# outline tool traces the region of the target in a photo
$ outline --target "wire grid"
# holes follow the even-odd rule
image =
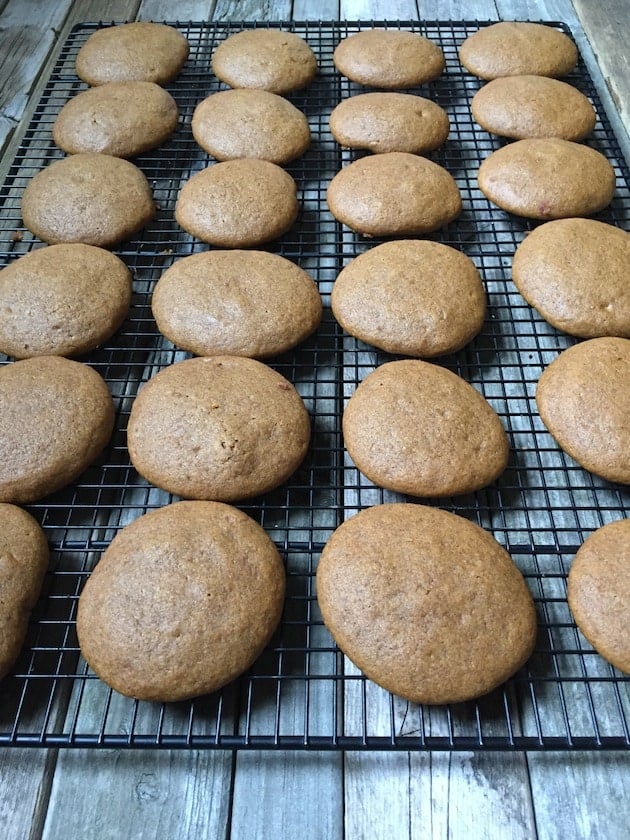
[[[481,82],[463,71],[456,56],[459,44],[486,22],[371,22],[266,23],[261,26],[293,30],[306,39],[318,57],[320,74],[310,87],[289,97],[308,117],[313,137],[312,149],[288,168],[296,180],[302,210],[296,225],[268,248],[300,264],[317,280],[326,310],[318,333],[294,351],[274,359],[271,365],[296,384],[314,421],[312,443],[307,460],[285,486],[241,507],[268,531],[287,562],[287,597],[280,629],[252,669],[220,692],[188,702],[164,705],[134,701],[112,691],[89,671],[80,656],[74,625],[77,600],[86,577],[118,530],[141,514],[174,500],[139,477],[128,461],[125,426],[137,387],[166,365],[187,357],[158,333],[150,311],[150,292],[162,272],[176,259],[207,248],[179,228],[172,217],[177,194],[188,176],[213,162],[191,139],[190,121],[197,102],[223,87],[209,70],[212,51],[228,35],[257,24],[172,22],[190,40],[190,57],[179,78],[168,87],[180,109],[180,126],[168,143],[134,160],[149,178],[160,210],[140,236],[115,250],[133,271],[134,291],[129,319],[107,344],[83,358],[107,380],[117,404],[116,429],[109,447],[74,486],[27,507],[47,531],[52,563],[19,661],[0,687],[0,744],[38,746],[377,749],[505,749],[624,748],[630,746],[628,679],[601,659],[576,629],[567,606],[565,584],[572,558],[584,539],[601,524],[629,515],[630,493],[587,473],[559,450],[537,416],[533,391],[542,369],[574,340],[549,326],[524,302],[509,279],[513,250],[534,224],[494,208],[476,188],[476,173],[480,162],[503,143],[473,124],[468,104]],[[329,293],[339,269],[379,239],[367,241],[338,224],[326,208],[325,187],[337,171],[361,153],[341,151],[328,132],[328,115],[339,100],[365,90],[338,75],[332,63],[332,50],[343,37],[372,26],[409,29],[429,37],[444,49],[447,70],[439,79],[412,91],[442,104],[452,121],[449,141],[429,156],[452,173],[462,193],[464,211],[458,219],[431,237],[464,251],[480,269],[488,295],[488,316],[481,334],[459,353],[438,360],[476,386],[497,410],[509,435],[512,453],[507,470],[493,486],[467,496],[440,500],[439,505],[484,526],[505,546],[523,572],[537,604],[539,629],[536,651],[527,665],[502,688],[475,702],[442,707],[421,707],[393,696],[371,683],[340,653],[322,624],[313,585],[318,555],[334,528],[356,511],[385,501],[414,501],[378,488],[362,477],[344,452],[340,429],[344,402],[374,366],[394,358],[344,334],[329,313]],[[86,87],[73,73],[77,50],[100,24],[77,25],[67,39],[1,191],[0,260],[3,265],[41,244],[22,226],[19,200],[29,177],[63,154],[52,144],[51,127],[63,103]],[[598,112],[598,123],[588,143],[608,157],[617,175],[616,199],[597,218],[626,228],[630,217],[630,175],[582,59],[568,80],[590,98]]]

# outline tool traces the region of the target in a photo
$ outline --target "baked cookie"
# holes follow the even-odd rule
[[[192,135],[200,146],[219,161],[241,158],[258,158],[277,164],[287,163],[302,155],[310,145],[310,129],[305,115],[285,98],[265,90],[239,89],[218,92],[201,101],[195,109],[192,120]]]
[[[200,356],[230,355],[266,358],[282,353],[300,343],[318,327],[322,313],[322,302],[316,284],[306,272],[285,258],[264,251],[212,250],[191,255],[177,261],[160,278],[153,291],[152,310],[159,330],[176,345]]]
[[[471,260],[459,251],[439,243],[426,240],[403,240],[383,243],[358,256],[341,271],[333,287],[331,298],[331,308],[336,319],[349,334],[388,352],[428,358],[456,351],[469,342],[480,331],[485,315],[485,294],[479,274]]]
[[[212,57],[212,69],[217,78],[233,88],[249,88],[262,89],[278,94],[284,94],[304,88],[311,83],[317,72],[317,61],[309,45],[295,33],[279,30],[262,28],[243,31],[230,36],[217,47]]]
[[[132,288],[131,274],[125,264],[110,252],[93,246],[76,243],[52,245],[29,252],[0,271],[0,352],[19,359],[44,355],[75,356],[85,353],[100,345],[116,332],[128,314]]]
[[[630,340],[616,337],[601,337],[584,341],[565,350],[543,371],[536,388],[536,399],[541,419],[560,447],[584,468],[612,482],[630,484]]]
[[[471,109],[473,117],[480,126],[491,133],[514,139],[556,137],[571,141],[581,140],[591,133],[596,124],[596,113],[588,99],[577,88],[558,80],[542,76],[527,75],[498,78],[483,86],[472,98]]]
[[[102,153],[124,158],[130,158],[159,146],[176,130],[178,119],[178,108],[172,96],[161,87],[151,82],[131,81],[127,82],[113,82],[81,92],[66,103],[58,114],[52,129],[53,139],[57,146],[68,153]]]
[[[606,524],[588,537],[575,556],[567,579],[567,599],[576,624],[588,640],[602,657],[625,673],[630,674],[630,550],[630,519],[624,519]]]
[[[164,702],[184,700],[217,690],[248,669],[267,645],[280,620],[285,588],[284,565],[273,542],[256,522],[237,509],[217,502],[177,502],[144,515],[118,532],[89,577],[80,596],[77,617],[77,632],[82,654],[99,677],[120,693],[139,699]]]
[[[465,40],[459,50],[459,57],[462,64],[468,71],[481,78],[489,80],[504,76],[531,75],[554,77],[566,76],[576,65],[578,56],[576,46],[566,34],[545,24],[522,22],[502,21],[480,29]]]
[[[130,238],[141,230],[155,215],[155,207],[150,187],[145,176],[134,164],[120,158],[103,154],[88,153],[74,155],[54,161],[30,180],[23,193],[21,209],[25,226],[40,239],[51,244],[63,242],[76,242],[107,247]]]
[[[333,136],[343,147],[368,150],[374,153],[399,152],[422,154],[436,149],[446,141],[450,128],[448,116],[440,106],[428,99],[410,94],[388,92],[384,93],[374,92],[348,97],[335,107],[330,116],[330,129]]]
[[[401,152],[391,152],[360,159],[350,164],[337,173],[329,184],[326,197],[330,211],[339,220],[355,231],[368,236],[400,236],[421,234],[439,229],[458,216],[462,208],[461,196],[453,178],[444,168],[424,158]]]
[[[96,30],[79,50],[75,65],[76,74],[89,85],[95,86],[110,82],[133,81],[148,81],[163,85],[175,78],[188,58],[189,48],[188,40],[173,27],[151,22],[133,22]]]
[[[56,356],[44,356],[11,363],[0,368],[0,501],[20,504],[33,502],[73,482],[99,455],[111,437],[114,421],[113,401],[107,386],[99,374],[87,365]]]
[[[382,88],[389,90],[414,87],[433,80],[441,74],[445,66],[444,55],[439,46],[423,36],[409,31],[381,29],[371,29],[354,34],[341,41],[336,47],[333,54],[333,61],[338,71],[351,80],[363,85]]]
[[[463,379],[445,368],[419,360],[401,360],[380,365],[362,381],[346,405],[342,420],[344,441],[348,452],[358,469],[378,486],[414,496],[441,497],[473,492],[493,482],[506,468],[509,453],[507,437],[498,416],[482,395]]]
[[[421,505],[394,504],[371,507],[358,513],[337,528],[323,550],[317,569],[317,595],[324,622],[340,648],[370,679],[395,694],[416,703],[437,704],[462,702],[487,693],[507,680],[525,663],[533,651],[536,635],[536,618],[533,600],[521,573],[503,547],[487,532],[471,522],[446,511]]]
[[[582,338],[609,336],[630,337],[630,236],[623,230],[595,220],[575,218],[556,220],[539,226],[526,236],[515,252],[512,269],[512,279],[525,300],[556,328]]]
[[[528,218],[543,220],[589,215],[600,211],[611,202],[615,189],[615,172],[608,160],[599,152],[587,146],[556,138],[520,140],[500,148],[483,161],[478,172],[478,186],[488,199],[504,210]]]
[[[31,611],[38,599],[47,567],[49,554],[46,538],[40,526],[32,516],[17,506],[0,503],[0,680],[8,673],[16,661],[25,641]]]
[[[128,425],[128,447],[132,462],[140,474],[158,487],[187,498],[227,501],[243,500],[266,492],[284,483],[304,460],[310,439],[310,420],[302,400],[292,384],[278,373],[260,362],[237,356],[214,356],[186,360],[164,369],[143,386],[133,404]]]
[[[215,246],[228,248],[253,247],[281,236],[292,226],[298,215],[297,187],[293,178],[276,164],[256,159],[238,159],[212,165],[192,176],[181,189],[175,208],[175,218],[182,228],[203,241]]]

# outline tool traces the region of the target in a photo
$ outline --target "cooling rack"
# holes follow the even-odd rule
[[[141,480],[130,463],[126,447],[126,420],[137,388],[163,367],[187,356],[158,334],[150,309],[151,289],[161,274],[175,259],[206,248],[176,226],[173,215],[176,196],[186,178],[212,161],[193,141],[189,125],[196,103],[222,87],[209,70],[213,48],[230,34],[256,24],[174,22],[191,43],[190,59],[170,90],[181,110],[178,132],[158,150],[135,159],[151,182],[159,209],[155,220],[137,237],[115,251],[133,271],[134,291],[130,316],[113,340],[81,359],[101,372],[113,392],[118,418],[110,446],[74,486],[27,507],[44,528],[51,548],[51,566],[14,673],[0,684],[0,745],[34,746],[374,749],[534,749],[627,748],[630,744],[630,680],[601,659],[577,631],[566,604],[566,576],[575,552],[593,529],[630,513],[630,492],[588,474],[559,450],[537,416],[533,391],[542,369],[574,340],[547,325],[522,299],[509,279],[513,251],[533,224],[492,207],[475,186],[480,162],[502,143],[473,124],[468,103],[481,82],[464,72],[457,59],[458,44],[486,22],[264,23],[299,33],[316,52],[321,72],[311,86],[290,99],[307,114],[314,139],[310,151],[288,168],[297,183],[302,212],[292,230],[268,248],[302,265],[317,281],[326,308],[320,330],[294,351],[272,360],[273,366],[297,385],[313,420],[312,446],[305,463],[284,487],[242,506],[274,539],[287,565],[288,589],[282,622],[270,645],[250,671],[220,692],[185,703],[163,705],[133,701],[112,691],[91,673],[80,656],[74,626],[78,596],[90,571],[121,526],[174,498]],[[357,155],[340,149],[329,134],[328,115],[339,100],[363,90],[336,74],[331,55],[339,40],[370,25],[409,29],[429,37],[443,48],[447,67],[440,79],[412,91],[435,100],[448,111],[452,128],[448,143],[429,156],[452,173],[463,195],[463,215],[431,237],[464,251],[479,267],[488,295],[488,315],[481,334],[459,353],[438,360],[478,388],[498,412],[511,440],[509,468],[493,486],[467,496],[440,500],[440,505],[489,529],[521,568],[537,604],[539,629],[535,655],[506,685],[473,703],[428,708],[408,703],[371,684],[338,650],[323,626],[316,602],[314,575],[320,551],[335,527],[360,508],[405,498],[375,487],[360,475],[344,452],[340,429],[344,402],[373,367],[393,358],[345,335],[329,313],[329,294],[336,275],[355,255],[374,245],[339,225],[327,210],[324,190],[335,173]],[[51,141],[51,126],[63,103],[86,87],[73,73],[77,50],[101,23],[77,25],[66,40],[0,193],[0,266],[41,245],[22,225],[19,199],[30,177],[62,154]],[[603,153],[616,168],[617,190],[613,204],[597,218],[627,228],[630,217],[629,171],[582,59],[568,80],[590,98],[598,112],[597,126],[588,143]]]

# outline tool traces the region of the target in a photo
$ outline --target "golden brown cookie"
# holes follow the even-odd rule
[[[383,88],[389,90],[414,87],[433,80],[441,74],[445,65],[443,53],[439,46],[423,36],[409,31],[381,29],[371,29],[354,34],[341,41],[336,47],[333,54],[333,62],[340,73],[355,82],[368,86]]]
[[[131,81],[148,81],[163,85],[175,78],[188,58],[189,46],[187,39],[173,27],[151,22],[133,22],[96,30],[87,40],[78,53],[75,67],[77,75],[90,85],[95,86],[110,82]]]
[[[20,508],[9,504],[0,504],[0,680],[10,671],[22,648],[25,640],[31,611],[38,599],[48,563],[49,550],[45,536],[40,526],[32,516]]]
[[[375,153],[398,152],[421,154],[436,149],[446,141],[450,128],[448,116],[440,106],[428,99],[410,94],[388,92],[384,93],[375,92],[348,97],[335,107],[330,116],[330,128],[333,136],[343,147],[369,150]]]
[[[114,406],[108,387],[96,371],[84,364],[56,356],[44,356],[11,363],[0,368],[0,501],[21,504],[35,501],[73,482],[95,460],[110,439],[114,422]]]
[[[556,138],[518,140],[497,150],[482,162],[478,174],[479,187],[489,200],[504,210],[528,218],[543,220],[590,215],[603,209],[611,202],[615,189],[615,173],[613,167],[601,153],[587,146]]]
[[[310,145],[310,129],[305,115],[285,98],[265,90],[239,89],[218,92],[201,101],[195,109],[192,120],[192,133],[197,143],[219,161],[241,158],[258,158],[278,164],[287,163],[302,155]]]
[[[316,329],[321,320],[322,306],[317,286],[307,273],[285,258],[264,251],[212,250],[191,255],[175,262],[161,277],[155,287],[152,299],[152,308],[159,330],[176,345],[201,356],[222,355],[246,356],[263,359],[282,353],[300,343]]]
[[[572,141],[582,140],[593,131],[596,121],[596,113],[588,99],[576,88],[559,80],[541,76],[525,75],[498,78],[483,86],[473,97],[471,104],[472,115],[478,124],[491,133],[514,139],[556,137]]]
[[[314,53],[304,39],[294,33],[280,30],[262,28],[242,31],[230,36],[217,47],[212,57],[212,70],[219,79],[233,88],[249,88],[262,89],[278,94],[285,94],[305,87],[310,84],[317,72],[317,63]]]
[[[630,339],[603,337],[584,341],[565,350],[542,372],[536,391],[536,399],[541,419],[560,447],[584,468],[612,482],[630,484]]]
[[[298,215],[297,187],[293,178],[276,164],[256,159],[238,159],[215,164],[193,175],[184,185],[180,192],[175,209],[175,218],[182,228],[203,241],[215,246],[228,248],[253,247],[279,237],[292,226]]]
[[[383,243],[358,256],[341,271],[333,287],[331,298],[331,308],[336,319],[349,334],[388,352],[428,358],[456,351],[469,342],[480,331],[485,315],[485,294],[479,274],[472,261],[459,251],[439,243],[426,240],[403,240]]]
[[[625,673],[630,675],[630,519],[624,519],[606,524],[588,537],[575,556],[567,579],[567,593],[568,603],[576,623],[584,635],[602,657]]]
[[[268,643],[281,617],[285,587],[285,570],[274,543],[254,520],[235,508],[220,503],[199,501],[171,504],[140,517],[118,532],[91,574],[78,600],[77,631],[81,652],[98,676],[120,693],[143,700],[166,701],[183,700],[218,690],[250,667]]]
[[[358,469],[377,485],[414,496],[441,497],[472,492],[492,483],[505,469],[509,455],[507,437],[497,414],[479,392],[459,376],[437,365],[415,360],[401,360],[380,365],[362,381],[348,402],[343,415],[343,435],[347,450]]]
[[[459,58],[464,67],[476,76],[486,79],[518,75],[535,75],[553,77],[566,76],[576,65],[578,56],[576,46],[566,34],[545,24],[524,22],[502,21],[480,29],[465,40],[459,50]]]
[[[144,385],[133,404],[128,426],[128,447],[132,462],[142,476],[157,486],[187,498],[232,501],[245,499],[267,492],[285,482],[302,462],[309,444],[310,420],[301,398],[291,383],[278,373],[260,362],[237,356],[214,356],[186,360],[165,368]]]
[[[324,622],[341,650],[373,681],[395,694],[417,703],[437,704],[461,702],[487,693],[510,678],[531,656],[537,635],[534,602],[522,575],[503,547],[487,532],[471,522],[446,511],[421,505],[391,504],[364,509],[337,528],[323,550],[317,569],[317,595]]]
[[[130,238],[141,230],[156,214],[152,193],[145,175],[134,164],[120,158],[102,154],[87,153],[73,155],[53,162],[31,179],[23,193],[21,210],[25,226],[42,240],[51,244],[63,242],[77,242],[106,247]]]
[[[29,252],[0,271],[0,311],[4,314],[0,320],[0,352],[18,358],[46,355],[75,356],[85,353],[106,341],[122,324],[129,310],[132,286],[131,275],[125,264],[110,252],[93,246],[75,243],[52,245]]]
[[[608,336],[630,337],[630,236],[619,228],[591,219],[559,219],[541,225],[528,234],[515,252],[512,269],[512,279],[523,297],[552,325],[573,335],[585,338]]]
[[[68,101],[59,112],[52,129],[54,142],[67,153],[102,153],[128,159],[158,146],[176,130],[178,119],[178,109],[173,97],[165,90],[152,82],[130,81],[108,83],[82,92]]]
[[[407,153],[391,152],[360,159],[348,165],[334,176],[327,189],[327,200],[330,211],[337,219],[356,231],[367,236],[403,236],[420,234],[436,230],[453,220],[461,213],[462,205],[459,190],[452,176],[442,167],[426,159]]]

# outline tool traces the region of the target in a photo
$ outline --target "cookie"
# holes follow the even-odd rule
[[[266,492],[284,483],[296,470],[306,455],[310,436],[310,419],[301,398],[291,383],[278,373],[260,362],[236,356],[214,356],[186,360],[164,369],[143,386],[133,404],[128,426],[128,447],[132,462],[141,475],[157,486],[182,497],[220,501],[243,500]]]
[[[74,482],[102,451],[111,437],[114,421],[113,401],[107,386],[99,374],[87,365],[56,356],[44,356],[15,362],[0,368],[0,501],[19,504],[34,502]]]
[[[536,616],[532,597],[522,575],[503,547],[487,532],[471,522],[446,511],[421,505],[391,504],[365,509],[340,525],[324,547],[317,569],[317,596],[324,622],[340,649],[373,681],[393,693],[416,703],[437,704],[462,702],[487,693],[507,680],[525,663],[533,651],[536,635]]]
[[[504,21],[482,28],[468,37],[460,46],[459,57],[462,64],[468,71],[481,78],[490,80],[500,77],[522,75],[536,75],[556,78],[566,76],[576,65],[578,56],[576,46],[565,33],[544,24]]]
[[[151,82],[131,81],[109,83],[82,92],[68,101],[60,111],[52,127],[53,140],[59,148],[70,154],[83,153],[101,153],[124,158],[130,158],[157,147],[172,135],[178,125],[178,108],[172,96],[161,87]]]
[[[539,220],[546,220],[593,214],[605,208],[612,200],[615,189],[615,173],[613,167],[601,153],[587,146],[556,138],[519,140],[500,148],[483,161],[478,172],[478,186],[488,199],[499,207],[516,215]]]
[[[608,523],[590,535],[579,549],[572,562],[567,581],[567,599],[576,624],[598,653],[609,662],[626,674],[630,674],[630,566],[630,520],[625,519]]]
[[[541,419],[560,447],[585,469],[612,482],[630,485],[630,340],[616,337],[601,337],[587,340],[564,350],[543,372],[539,379],[536,391],[536,401]]]
[[[336,141],[346,148],[365,149],[374,153],[399,152],[422,154],[436,149],[446,141],[450,128],[448,116],[440,106],[428,99],[410,94],[388,92],[384,93],[374,92],[348,97],[335,107],[330,116],[330,130]]]
[[[258,159],[240,159],[214,164],[192,176],[181,189],[175,208],[175,219],[183,229],[205,242],[218,247],[232,248],[253,247],[281,236],[292,226],[298,215],[297,187],[293,178],[276,164]]]
[[[348,333],[387,352],[428,358],[456,351],[469,342],[480,330],[485,316],[485,295],[479,273],[470,259],[453,248],[427,240],[404,240],[383,243],[358,256],[344,268],[337,278],[332,290],[331,305],[334,316]]]
[[[452,176],[442,167],[424,158],[401,152],[392,152],[358,159],[337,173],[329,184],[326,197],[330,211],[339,220],[355,231],[368,236],[400,236],[420,234],[436,230],[450,222],[460,214],[462,206],[459,190]]]
[[[75,65],[76,74],[89,85],[95,86],[110,82],[133,81],[146,81],[164,85],[178,75],[188,57],[189,47],[187,39],[173,27],[151,22],[133,22],[96,30],[79,50]]]
[[[89,577],[78,600],[77,632],[82,655],[100,678],[122,694],[142,700],[170,702],[187,699],[218,690],[248,669],[265,648],[280,620],[285,588],[285,571],[274,543],[257,523],[236,508],[214,502],[195,501],[172,504],[141,516],[118,532]]]
[[[541,225],[527,235],[515,252],[512,269],[512,279],[525,300],[555,327],[572,335],[584,338],[607,336],[630,337],[630,236],[623,230],[595,220],[574,218],[553,221]]]
[[[242,31],[230,36],[216,48],[212,57],[212,69],[218,79],[233,88],[247,88],[262,89],[278,94],[284,94],[304,88],[311,83],[317,72],[317,61],[309,45],[295,33],[279,30],[262,28]]]
[[[132,287],[131,275],[126,265],[109,251],[83,244],[57,244],[31,251],[0,270],[0,352],[19,359],[44,355],[75,356],[88,352],[103,343],[119,329],[129,311]]]
[[[336,47],[333,54],[334,65],[340,73],[353,81],[366,86],[377,87],[389,90],[414,87],[433,80],[441,74],[445,67],[444,55],[439,46],[423,36],[409,31],[381,29],[371,29],[354,34],[341,41]]]
[[[473,492],[493,482],[506,468],[508,457],[508,441],[499,417],[481,394],[463,379],[446,369],[430,363],[416,360],[392,361],[379,366],[362,381],[346,405],[342,422],[345,445],[357,468],[373,482],[382,487],[414,496],[441,497]]]
[[[134,164],[120,158],[102,154],[87,153],[74,155],[55,161],[39,172],[30,180],[23,193],[21,208],[24,224],[33,233],[47,243],[76,242],[106,247],[130,238],[141,230],[155,215],[155,207],[150,187],[145,176]]]
[[[0,503],[0,679],[10,672],[25,642],[31,611],[38,599],[48,564],[48,545],[42,529],[32,516],[17,506]]]
[[[277,164],[285,164],[302,155],[310,145],[310,129],[305,115],[285,98],[265,90],[240,89],[217,92],[196,105],[192,120],[192,133],[197,143],[206,151],[220,161],[242,158],[258,158]]]
[[[571,141],[582,140],[594,130],[597,114],[588,99],[576,88],[559,80],[541,76],[526,75],[497,78],[485,85],[472,97],[471,106],[472,116],[480,126],[491,133],[513,139],[556,137]]]
[[[322,306],[317,286],[307,273],[285,258],[264,251],[212,250],[191,255],[175,262],[160,278],[153,291],[152,310],[159,330],[176,345],[200,356],[231,355],[265,358],[280,354],[300,343],[316,329],[321,320]]]

